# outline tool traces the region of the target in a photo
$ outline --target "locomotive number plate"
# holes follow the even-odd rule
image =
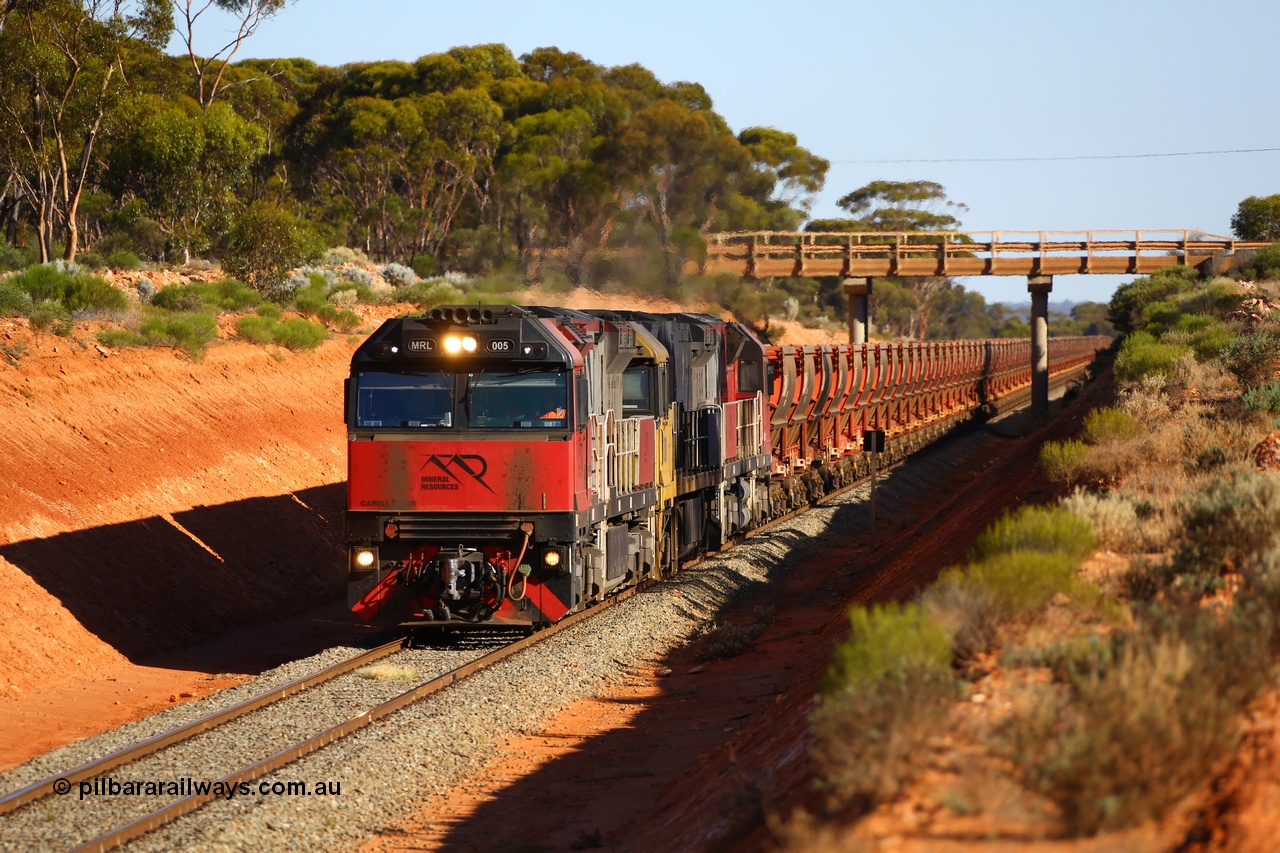
[[[513,353],[515,350],[515,344],[513,340],[505,338],[493,338],[486,341],[486,350],[491,353]]]

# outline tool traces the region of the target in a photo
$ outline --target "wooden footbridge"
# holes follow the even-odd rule
[[[1189,230],[1090,231],[886,232],[737,232],[708,235],[706,256],[695,267],[701,273],[735,272],[747,278],[780,277],[840,277],[849,300],[849,343],[865,343],[869,324],[869,305],[873,277],[988,276],[1026,276],[1031,297],[1032,410],[1042,416],[1048,413],[1048,298],[1055,274],[1147,274],[1169,266],[1188,266],[1212,273],[1216,259],[1269,245]]]
[[[734,232],[708,235],[705,261],[698,266],[705,273],[733,271],[749,278],[781,277],[970,276],[978,275],[1037,276],[1072,274],[1146,274],[1171,265],[1201,266],[1215,257],[1269,245],[1187,230],[1139,230],[1131,231],[1020,231],[875,233],[869,232]]]

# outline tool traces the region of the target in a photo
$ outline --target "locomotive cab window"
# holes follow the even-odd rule
[[[452,398],[447,375],[438,372],[417,374],[359,373],[356,385],[356,427],[370,427],[424,429],[452,427]]]
[[[482,429],[564,429],[568,427],[568,393],[565,373],[561,371],[539,371],[500,372],[480,371],[459,376],[460,385],[465,381],[467,389],[462,399],[462,409],[468,427]]]
[[[655,414],[653,397],[655,368],[651,365],[628,366],[623,374],[622,390],[623,398],[623,417],[648,416]]]

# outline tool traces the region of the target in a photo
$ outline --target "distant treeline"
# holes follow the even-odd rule
[[[798,145],[795,135],[768,127],[733,131],[698,83],[664,83],[640,64],[608,68],[554,47],[516,57],[503,45],[464,46],[409,62],[377,62],[328,67],[303,59],[251,60],[229,64],[162,52],[173,31],[173,10],[168,2],[46,2],[6,4],[0,27],[0,220],[6,245],[30,250],[37,260],[73,256],[87,248],[106,256],[126,250],[148,260],[183,260],[195,254],[219,256],[250,208],[258,207],[251,221],[288,215],[320,245],[359,247],[376,260],[481,272],[503,267],[533,276],[551,265],[577,284],[610,278],[620,263],[646,263],[670,283],[710,230],[798,228],[806,217],[808,198],[821,187],[829,164]]]

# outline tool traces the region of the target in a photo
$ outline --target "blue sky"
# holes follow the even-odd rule
[[[858,161],[1142,154],[1280,147],[1280,111],[1275,104],[1280,58],[1271,41],[1280,28],[1280,3],[1254,2],[1100,2],[876,3],[649,2],[624,4],[495,0],[480,4],[400,0],[296,0],[249,41],[236,58],[302,56],[329,65],[385,59],[409,60],[458,45],[501,42],[518,54],[551,44],[607,66],[639,62],[665,80],[702,83],[734,129],[766,124],[798,134],[801,144],[834,162],[825,189],[814,202],[814,216],[837,216],[836,198],[872,180],[934,180],[970,208],[961,221],[970,230],[1194,229],[1225,235],[1237,203],[1247,196],[1280,193],[1280,152],[1064,162],[872,163]],[[1053,299],[1106,299],[1120,277],[1059,277]],[[1026,299],[1025,282],[1012,277],[964,280],[992,299]],[[222,24],[214,19],[198,35],[197,47],[212,52]]]

